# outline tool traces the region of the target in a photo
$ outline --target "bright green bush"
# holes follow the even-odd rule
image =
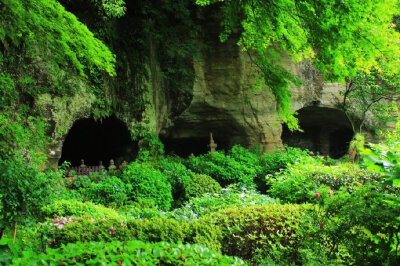
[[[98,219],[104,218],[108,219],[115,218],[120,218],[119,214],[113,209],[105,207],[101,205],[97,205],[91,202],[82,202],[75,199],[71,199],[67,200],[63,199],[61,200],[57,200],[46,206],[42,207],[41,211],[44,217],[52,218],[74,216],[72,217],[77,217],[85,215]]]
[[[135,219],[149,219],[157,217],[163,217],[165,216],[165,212],[161,210],[158,209],[155,205],[153,200],[139,199],[139,201],[132,202],[128,202],[124,205],[119,207],[117,210],[120,215],[125,216],[128,218]]]
[[[302,217],[304,213],[311,206],[307,205],[284,205],[277,204],[273,205],[245,207],[227,209],[216,212],[202,218],[216,225],[222,232],[222,253],[230,255],[233,254],[256,264],[263,263],[267,261],[287,265],[293,263],[299,263],[299,251],[303,238],[301,233],[304,229],[299,228],[309,226],[303,223]]]
[[[244,188],[239,189],[233,185],[226,188],[222,189],[220,193],[207,194],[200,197],[196,197],[191,199],[182,207],[166,214],[168,217],[172,217],[179,220],[195,220],[203,216],[214,212],[233,207],[256,206],[268,205],[277,203],[277,200],[252,190],[248,190]]]
[[[191,157],[186,161],[188,168],[197,173],[208,175],[220,183],[221,186],[225,186],[231,184],[241,184],[250,187],[254,187],[253,179],[256,177],[256,170],[248,166],[237,161],[229,155],[226,155],[222,152],[211,152],[206,154],[195,157],[196,156]]]
[[[40,225],[41,238],[45,240],[48,245],[52,247],[57,247],[64,244],[81,241],[100,241],[127,240],[134,239],[153,242],[165,241],[177,243],[198,243],[207,246],[216,250],[220,249],[221,231],[213,225],[205,221],[200,221],[193,223],[184,222],[166,218],[136,219],[130,219],[117,216],[98,218],[94,218],[88,215],[84,215],[79,217],[58,217],[50,221]]]
[[[114,176],[110,176],[112,177],[107,177],[103,179],[97,183],[93,183],[88,187],[84,190],[82,190],[82,193],[86,199],[93,201],[94,203],[106,205],[114,205],[119,206],[124,204],[127,200],[126,187],[122,180]]]
[[[351,193],[344,187],[330,195],[329,191],[321,192],[321,197],[314,199],[320,206],[320,212],[315,214],[318,218],[317,222],[323,222],[323,226],[317,235],[319,236],[319,242],[327,244],[330,251],[328,254],[332,259],[342,259],[347,255],[346,262],[357,265],[396,265],[400,260],[400,255],[398,251],[398,241],[397,237],[400,232],[400,222],[398,218],[400,214],[399,206],[400,202],[398,195],[393,195],[377,191],[376,185],[367,183],[362,186],[355,187]]]
[[[55,172],[40,172],[36,168],[27,166],[22,160],[4,160],[0,159],[0,199],[1,203],[0,212],[0,234],[1,236],[5,228],[13,226],[15,222],[23,223],[26,218],[37,218],[41,215],[40,208],[50,202],[54,193],[53,187],[61,179]]]
[[[313,193],[311,193],[321,186],[326,186],[333,190],[337,190],[342,187],[346,187],[350,191],[354,190],[355,187],[361,186],[367,183],[375,184],[377,189],[382,189],[381,184],[383,180],[383,177],[374,172],[361,169],[358,165],[347,163],[330,166],[327,166],[316,160],[310,163],[300,163],[289,166],[286,170],[273,177],[268,175],[267,182],[270,186],[268,192],[271,196],[276,197],[286,202],[299,203],[309,201],[313,199]],[[398,189],[394,187],[386,187],[385,190],[390,191],[398,191]]]
[[[197,175],[193,175],[191,179],[186,181],[185,184],[185,196],[187,199],[198,196],[201,196],[206,193],[217,193],[221,191],[221,187],[218,182],[209,176],[202,174],[195,174]]]
[[[144,163],[132,162],[124,169],[121,180],[126,184],[128,199],[133,200],[138,200],[142,198],[154,200],[155,204],[164,210],[168,210],[171,206],[172,200],[171,186],[167,179],[167,177],[158,170]]]
[[[174,200],[178,202],[183,200],[187,198],[185,195],[185,183],[189,182],[193,175],[193,172],[185,167],[183,164],[173,157],[166,157],[160,159],[157,163],[157,168],[161,170],[167,177],[172,188],[172,192]]]
[[[288,165],[305,160],[312,158],[307,150],[302,150],[298,148],[288,147],[290,146],[285,146],[285,151],[277,150],[272,153],[264,153],[262,157],[261,162],[263,167],[263,171],[266,175],[269,174],[273,174],[278,173],[282,169],[286,169]]]
[[[73,244],[69,244],[57,249],[47,249],[46,253],[36,254],[32,252],[24,252],[22,258],[15,258],[12,262],[16,265],[56,264],[61,265],[70,265],[74,264],[91,265],[104,264],[119,265],[121,264],[128,265],[132,264],[137,265],[244,265],[245,263],[240,259],[226,256],[198,245],[182,244],[170,244],[165,242],[155,243],[145,243],[141,241],[137,241],[119,242],[115,241],[110,243],[98,242],[94,242],[84,243],[80,242]]]

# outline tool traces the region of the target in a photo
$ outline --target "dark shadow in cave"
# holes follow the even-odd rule
[[[210,150],[208,146],[210,142],[210,137],[200,137],[182,138],[178,139],[161,137],[161,141],[163,142],[166,154],[173,155],[177,155],[181,157],[187,157],[191,155],[192,152],[195,155],[205,154]],[[223,150],[227,151],[231,149],[233,145],[230,145],[226,140],[224,141],[218,137],[213,136],[214,141],[218,144],[217,151]]]
[[[331,108],[311,106],[303,108],[298,111],[299,124],[304,132],[291,132],[286,125],[283,126],[282,137],[282,142],[290,146],[297,147],[304,149],[307,149],[317,154],[331,157],[336,159],[341,157],[347,153],[350,142],[354,134],[350,123],[343,111]]]
[[[109,164],[110,159],[114,159],[117,166],[124,160],[129,161],[135,160],[138,150],[137,142],[132,141],[130,135],[129,131],[125,123],[113,116],[101,120],[100,121],[96,121],[92,118],[77,120],[70,130],[63,144],[62,152],[62,156],[58,163],[61,164],[65,161],[71,162],[72,166],[80,166],[80,159],[84,159],[87,166],[94,166],[99,165],[99,161],[103,161],[103,165],[107,167]]]

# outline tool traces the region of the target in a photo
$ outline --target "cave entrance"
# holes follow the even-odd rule
[[[323,107],[306,107],[299,110],[298,113],[299,125],[304,132],[291,132],[286,125],[283,126],[282,139],[283,143],[291,146],[309,150],[317,154],[328,156],[337,159],[341,157],[347,153],[350,142],[354,134],[350,122],[346,116],[342,111],[336,109]]]
[[[97,121],[92,118],[78,120],[75,122],[67,135],[63,145],[61,158],[58,163],[61,164],[65,161],[69,162],[74,166],[79,166],[81,158],[85,160],[85,164],[89,166],[94,166],[99,165],[99,161],[102,161],[104,166],[108,167],[110,159],[114,159],[116,165],[118,166],[121,162],[125,160],[129,162],[136,158],[138,150],[137,142],[132,141],[130,135],[129,131],[125,123],[113,116]]]

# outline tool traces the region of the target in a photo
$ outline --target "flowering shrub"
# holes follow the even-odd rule
[[[321,186],[325,186],[329,187],[333,190],[337,190],[344,186],[350,192],[356,188],[367,183],[374,185],[378,190],[391,191],[393,192],[400,191],[398,188],[391,186],[382,187],[381,185],[384,180],[382,176],[372,171],[367,171],[354,164],[347,163],[330,166],[324,165],[323,162],[314,161],[313,163],[300,163],[289,166],[286,170],[273,177],[268,175],[267,182],[270,186],[268,193],[274,197],[276,197],[286,202],[299,203],[311,201],[313,197],[309,192],[314,191]]]

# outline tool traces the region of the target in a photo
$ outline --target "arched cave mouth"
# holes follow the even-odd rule
[[[291,132],[286,125],[283,126],[282,139],[283,143],[291,146],[309,150],[315,153],[337,159],[341,157],[347,153],[350,142],[354,134],[350,123],[344,112],[336,109],[323,107],[306,107],[299,110],[298,113],[299,125],[304,132]]]
[[[129,162],[136,158],[138,150],[138,144],[132,140],[128,129],[124,122],[113,116],[100,120],[95,120],[91,118],[77,120],[69,131],[63,144],[62,152],[62,156],[58,163],[61,164],[65,161],[69,162],[74,166],[80,166],[80,159],[84,159],[87,166],[97,166],[101,160],[104,166],[108,167],[110,159],[114,159],[116,165],[118,165],[125,160]]]

